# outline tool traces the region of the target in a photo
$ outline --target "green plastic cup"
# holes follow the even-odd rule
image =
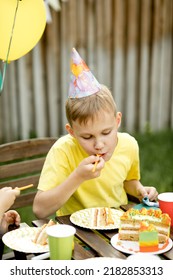
[[[73,226],[62,224],[56,224],[58,225],[54,225],[47,228],[48,239],[50,254],[50,259],[53,260],[71,260],[74,242],[74,236],[76,232],[76,230]]]

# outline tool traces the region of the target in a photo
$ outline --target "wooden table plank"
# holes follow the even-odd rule
[[[48,223],[49,219],[42,219],[38,220],[34,220],[32,221],[32,225],[36,227],[40,227],[44,225],[46,223]]]
[[[90,258],[94,258],[96,255],[96,253],[92,250],[87,250],[82,246],[76,242],[75,241],[75,246],[74,251],[72,257],[75,260],[82,260]]]
[[[114,229],[116,230],[105,230],[101,232],[102,231],[99,231],[101,234],[110,240],[114,235],[118,233],[118,229]]]
[[[121,205],[120,208],[125,211],[126,211],[135,206],[137,204],[135,203],[130,203],[126,205]]]

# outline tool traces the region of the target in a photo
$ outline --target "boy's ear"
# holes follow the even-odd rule
[[[74,137],[74,132],[72,128],[68,122],[65,127],[67,132],[72,136]]]
[[[116,117],[116,121],[118,129],[119,128],[121,124],[122,114],[121,112],[117,112]]]

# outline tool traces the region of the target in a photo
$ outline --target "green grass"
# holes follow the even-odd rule
[[[140,154],[141,181],[143,185],[154,186],[157,188],[158,192],[166,192],[173,191],[173,131],[162,131],[164,132],[138,134],[134,135],[139,144]]]

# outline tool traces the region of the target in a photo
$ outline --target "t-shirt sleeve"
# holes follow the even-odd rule
[[[70,172],[70,166],[68,162],[68,158],[66,153],[55,145],[53,145],[47,155],[40,177],[38,187],[39,190],[45,191],[53,188],[59,185],[60,184],[69,176]]]

